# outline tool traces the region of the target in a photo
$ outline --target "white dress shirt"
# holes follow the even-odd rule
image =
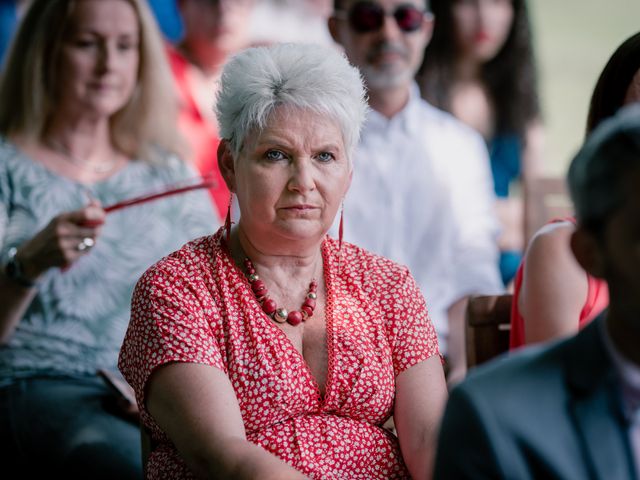
[[[497,238],[499,226],[495,213],[495,201],[487,151],[480,136],[450,115],[433,107],[420,98],[417,85],[413,85],[408,105],[390,120],[374,110],[368,116],[359,145],[355,152],[353,182],[345,200],[344,217],[344,240],[408,266],[424,294],[432,321],[438,334],[441,350],[445,353],[448,329],[447,310],[455,301],[470,294],[497,294],[504,290],[499,274]],[[337,232],[337,220],[332,233]]]

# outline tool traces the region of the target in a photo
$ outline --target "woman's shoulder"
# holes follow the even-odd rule
[[[559,218],[551,221],[540,228],[533,236],[531,240],[531,245],[542,246],[546,248],[552,247],[560,244],[564,245],[574,232],[576,223],[574,218]]]
[[[8,138],[0,134],[0,162],[5,165],[9,160],[16,157],[20,155],[20,152],[16,144],[14,143]]]
[[[207,235],[191,240],[178,249],[162,258],[146,270],[141,279],[140,283],[153,283],[159,278],[193,278],[201,275],[204,269],[208,268],[212,264],[209,261],[213,252],[217,247],[216,235]]]
[[[525,253],[524,262],[528,265],[531,263],[548,265],[550,266],[562,259],[568,259],[573,258],[570,249],[570,239],[575,229],[575,224],[570,220],[561,219],[549,223],[540,228],[532,237],[528,245]]]
[[[8,189],[10,185],[13,190],[23,184],[23,180],[37,178],[47,171],[39,164],[32,160],[17,144],[7,137],[0,135],[0,179],[3,183],[1,191]]]
[[[390,259],[367,250],[354,244],[347,242],[343,242],[340,248],[338,240],[327,237],[326,244],[330,250],[334,252],[341,265],[341,273],[349,276],[353,279],[358,279],[362,281],[368,280],[385,281],[391,280],[396,281],[410,275],[407,267],[395,262]]]

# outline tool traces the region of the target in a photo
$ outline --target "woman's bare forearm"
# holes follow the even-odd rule
[[[305,480],[307,477],[261,447],[241,438],[225,440],[223,456],[217,454],[211,455],[197,455],[187,460],[187,462],[196,474],[201,478],[214,478],[234,480],[255,480],[259,479],[270,480]]]

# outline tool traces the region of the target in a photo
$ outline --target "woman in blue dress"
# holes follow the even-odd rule
[[[542,133],[535,67],[529,20],[525,0],[432,0],[432,9],[436,19],[432,40],[426,49],[424,63],[418,76],[425,98],[438,107],[448,111],[480,132],[486,140],[490,155],[498,212],[503,228],[499,242],[501,250],[500,267],[505,285],[511,281],[519,264],[524,245],[524,229],[527,206],[527,181],[536,176],[539,168]],[[515,199],[514,181],[521,186],[522,195]]]

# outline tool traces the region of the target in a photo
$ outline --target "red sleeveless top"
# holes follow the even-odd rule
[[[587,295],[578,320],[578,328],[582,328],[601,313],[608,305],[609,301],[608,288],[605,281],[589,275],[585,272],[588,284]],[[522,286],[524,266],[525,262],[524,257],[515,276],[514,285],[514,290],[511,313],[510,349],[514,349],[525,345],[525,334],[524,319],[519,310],[518,304],[520,292]],[[575,217],[560,219],[555,219],[548,223],[555,223],[568,221],[574,224],[576,223]]]

